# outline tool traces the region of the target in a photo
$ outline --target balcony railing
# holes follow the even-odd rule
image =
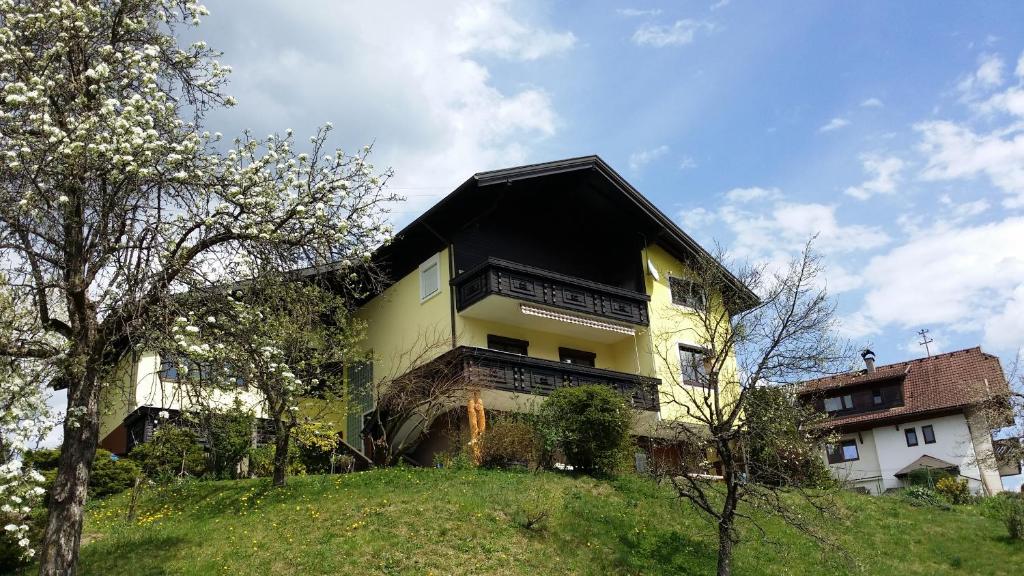
[[[627,373],[518,355],[494,350],[463,346],[451,351],[461,361],[461,369],[475,383],[482,387],[526,394],[548,395],[559,387],[593,384],[608,386],[627,397],[633,407],[639,410],[659,411],[658,388],[661,380]]]
[[[457,309],[461,312],[475,303],[492,294],[541,304],[565,310],[638,325],[648,325],[648,295],[635,292],[541,269],[494,258],[489,259],[454,278],[451,283],[455,288]]]

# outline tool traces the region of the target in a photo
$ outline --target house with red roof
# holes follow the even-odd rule
[[[993,432],[1013,423],[1008,404],[1004,411],[1000,400],[1006,398],[1009,386],[998,358],[975,347],[913,360],[876,366],[874,353],[868,349],[863,352],[865,369],[803,382],[798,391],[799,398],[829,416],[826,424],[838,433],[837,442],[823,447],[823,457],[836,477],[846,485],[876,494],[907,485],[910,476],[917,470],[933,471],[942,470],[966,479],[973,493],[992,494],[1002,490],[1001,477],[1021,473],[1020,463],[1001,463],[997,457],[999,440],[993,440]]]

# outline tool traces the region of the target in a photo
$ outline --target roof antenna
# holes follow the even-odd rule
[[[930,356],[930,351],[929,344],[935,341],[927,336],[929,329],[922,329],[917,333],[921,337],[921,341],[917,344],[922,345],[926,348],[926,353],[929,358]]]

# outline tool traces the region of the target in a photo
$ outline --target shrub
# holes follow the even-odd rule
[[[946,500],[933,490],[922,486],[911,486],[901,491],[901,497],[913,506],[924,507],[934,507],[946,510],[951,509]]]
[[[195,434],[189,430],[172,425],[167,424],[159,427],[149,442],[135,446],[129,456],[140,465],[144,474],[154,481],[165,481],[182,476],[199,476],[205,471],[205,457],[202,449],[196,442]]]
[[[609,387],[598,385],[583,385],[556,389],[543,404],[539,412],[538,425],[544,450],[550,454],[558,450],[563,454],[567,463],[577,470],[594,475],[610,475],[621,469],[629,459],[630,438],[629,434],[633,419],[633,414],[624,397]]]
[[[338,433],[332,426],[326,423],[313,421],[300,424],[294,427],[291,434],[292,444],[289,453],[289,459],[299,461],[306,473],[319,474],[332,472],[332,463],[337,464],[336,460],[339,442]]]
[[[240,400],[236,398],[233,405],[229,409],[216,411],[206,410],[200,414],[201,424],[207,440],[207,461],[206,474],[215,478],[237,478],[241,462],[248,453],[253,443],[254,416],[242,406]]]
[[[935,491],[941,496],[953,504],[966,504],[971,502],[972,498],[966,479],[959,479],[951,476],[947,476],[938,480],[935,485]]]
[[[264,444],[250,449],[248,453],[249,460],[248,471],[249,475],[253,477],[271,477],[273,473],[273,462],[275,446],[271,444]],[[307,474],[307,470],[300,457],[297,450],[294,449],[289,451],[289,461],[287,471],[287,475],[292,476],[299,476]]]
[[[820,456],[820,443],[825,440],[827,430],[810,427],[808,423],[819,419],[821,415],[812,408],[794,400],[784,388],[768,386],[751,388],[746,416],[749,431],[746,442],[747,467],[754,482],[775,486],[791,486],[811,488],[834,488],[836,483],[828,467]]]
[[[913,471],[908,474],[907,481],[912,486],[919,486],[931,489],[935,489],[938,482],[946,478],[956,478],[956,476],[945,470],[925,468],[921,468]]]
[[[1024,497],[1017,496],[1017,497],[1009,499],[1009,504],[1006,519],[1006,523],[1009,537],[1014,540],[1024,540]]]
[[[136,479],[141,476],[142,472],[138,464],[130,459],[126,458],[120,458],[103,449],[98,449],[96,455],[89,483],[88,492],[91,497],[99,498],[118,493],[133,486]]]
[[[493,418],[481,439],[481,466],[505,468],[510,467],[536,467],[540,459],[541,447],[540,437],[535,423],[529,418],[523,415],[509,415]]]

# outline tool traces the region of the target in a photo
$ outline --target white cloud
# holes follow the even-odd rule
[[[375,146],[374,164],[395,168],[394,189],[409,196],[395,220],[408,220],[477,171],[527,162],[538,144],[556,133],[561,122],[546,89],[510,79],[499,89],[482,57],[525,62],[571,50],[576,40],[571,31],[555,30],[526,16],[530,7],[499,0],[476,2],[408,3],[399,9],[380,3],[362,3],[356,16],[351,7],[298,0],[288,3],[252,0],[243,10],[230,5],[211,6],[212,14],[198,33],[226,54],[221,60],[235,69],[228,91],[239,99],[240,106],[210,116],[210,127],[231,135],[249,127],[260,135],[292,126],[298,133],[309,132],[326,120],[335,122],[337,143],[349,150],[373,141]]]
[[[749,187],[747,188],[735,188],[728,191],[724,195],[729,202],[736,203],[750,202],[757,200],[772,200],[780,198],[782,195],[780,190],[776,188]]]
[[[716,11],[727,6],[731,4],[731,0],[719,0],[710,6],[710,11]]]
[[[670,25],[646,24],[637,29],[633,35],[632,40],[639,45],[648,45],[658,47],[685,45],[693,42],[698,31],[704,30],[709,31],[713,29],[713,25],[707,22],[688,19],[681,19]]]
[[[628,164],[630,169],[634,171],[638,171],[654,161],[662,157],[670,151],[668,145],[661,145],[656,148],[634,152],[629,157]]]
[[[680,159],[679,166],[679,170],[689,170],[697,167],[698,165],[696,161],[692,157],[688,156],[684,156]]]
[[[717,217],[715,213],[702,207],[699,207],[694,209],[681,211],[679,214],[680,221],[684,230],[694,230],[703,228],[715,221]]]
[[[843,128],[850,125],[850,121],[844,118],[840,117],[833,117],[830,121],[823,125],[819,127],[818,131],[822,133],[828,132]]]
[[[963,77],[957,84],[957,89],[961,92],[963,101],[969,101],[978,97],[980,93],[997,87],[1003,84],[1003,73],[1005,66],[1003,59],[998,54],[984,54],[979,57],[979,64],[977,69]]]
[[[1019,78],[1024,79],[1024,52],[1023,50],[1018,59],[1015,69],[1015,75]]]
[[[997,187],[1009,195],[1003,205],[1012,208],[1024,206],[1024,126],[1014,125],[984,134],[978,134],[967,126],[948,121],[930,121],[918,124],[914,128],[923,136],[919,148],[926,158],[926,164],[920,175],[924,181],[947,181],[985,176]]]
[[[655,16],[661,14],[662,10],[660,9],[646,9],[624,8],[616,9],[616,13],[622,16],[627,17]]]
[[[884,103],[879,98],[875,97],[871,97],[861,102],[860,106],[867,108],[879,108],[884,107]]]
[[[900,176],[900,172],[904,166],[904,162],[898,157],[883,157],[876,155],[865,155],[861,157],[863,170],[874,177],[859,185],[850,187],[845,190],[846,194],[862,200],[867,199],[876,194],[888,194],[894,192]]]
[[[866,334],[894,327],[905,329],[927,326],[946,325],[957,331],[981,330],[985,344],[1001,350],[1011,350],[1024,344],[1024,321],[1024,256],[1019,249],[1024,233],[1024,218],[1017,217],[976,226],[950,227],[941,224],[922,232],[905,243],[870,260],[865,276],[867,289],[862,308],[852,317],[850,323]]]

